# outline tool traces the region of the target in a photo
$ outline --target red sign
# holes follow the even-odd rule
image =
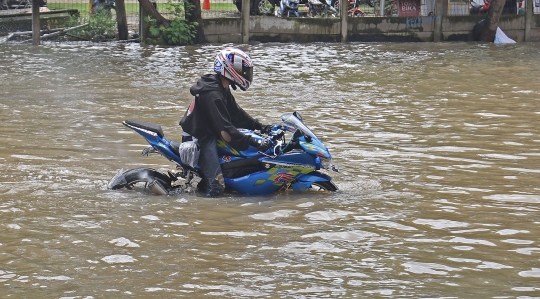
[[[399,0],[399,15],[400,17],[405,16],[405,17],[410,16],[419,16],[420,14],[420,1],[418,0]]]

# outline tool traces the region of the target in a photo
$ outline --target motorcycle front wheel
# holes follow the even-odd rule
[[[313,182],[309,188],[304,191],[306,192],[334,192],[338,191],[338,189],[336,185],[330,181],[320,181],[316,182]],[[286,191],[294,191],[293,187],[292,186],[288,186],[285,190]]]
[[[314,182],[309,189],[309,191],[329,191],[333,192],[338,190],[337,186],[330,181],[322,181],[320,182]]]

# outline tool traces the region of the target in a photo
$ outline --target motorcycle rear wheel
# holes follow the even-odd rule
[[[114,177],[109,184],[109,189],[115,190],[125,188],[131,190],[136,190],[140,191],[147,189],[158,195],[165,195],[172,190],[172,179],[168,176],[156,170],[148,168],[135,168],[127,171],[118,176]]]

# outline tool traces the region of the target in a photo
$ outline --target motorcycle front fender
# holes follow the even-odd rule
[[[314,182],[324,182],[322,181],[328,182],[332,180],[333,179],[329,176],[325,174],[316,171],[309,173],[301,176],[295,181],[296,182],[291,184],[291,187],[296,191],[303,191],[309,189]]]

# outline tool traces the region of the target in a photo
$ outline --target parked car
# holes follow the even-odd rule
[[[275,6],[279,6],[280,2],[280,0],[249,0],[251,1],[251,5],[250,14],[253,15],[272,15],[274,14]],[[237,8],[240,13],[242,10],[242,0],[233,0],[233,2]]]

